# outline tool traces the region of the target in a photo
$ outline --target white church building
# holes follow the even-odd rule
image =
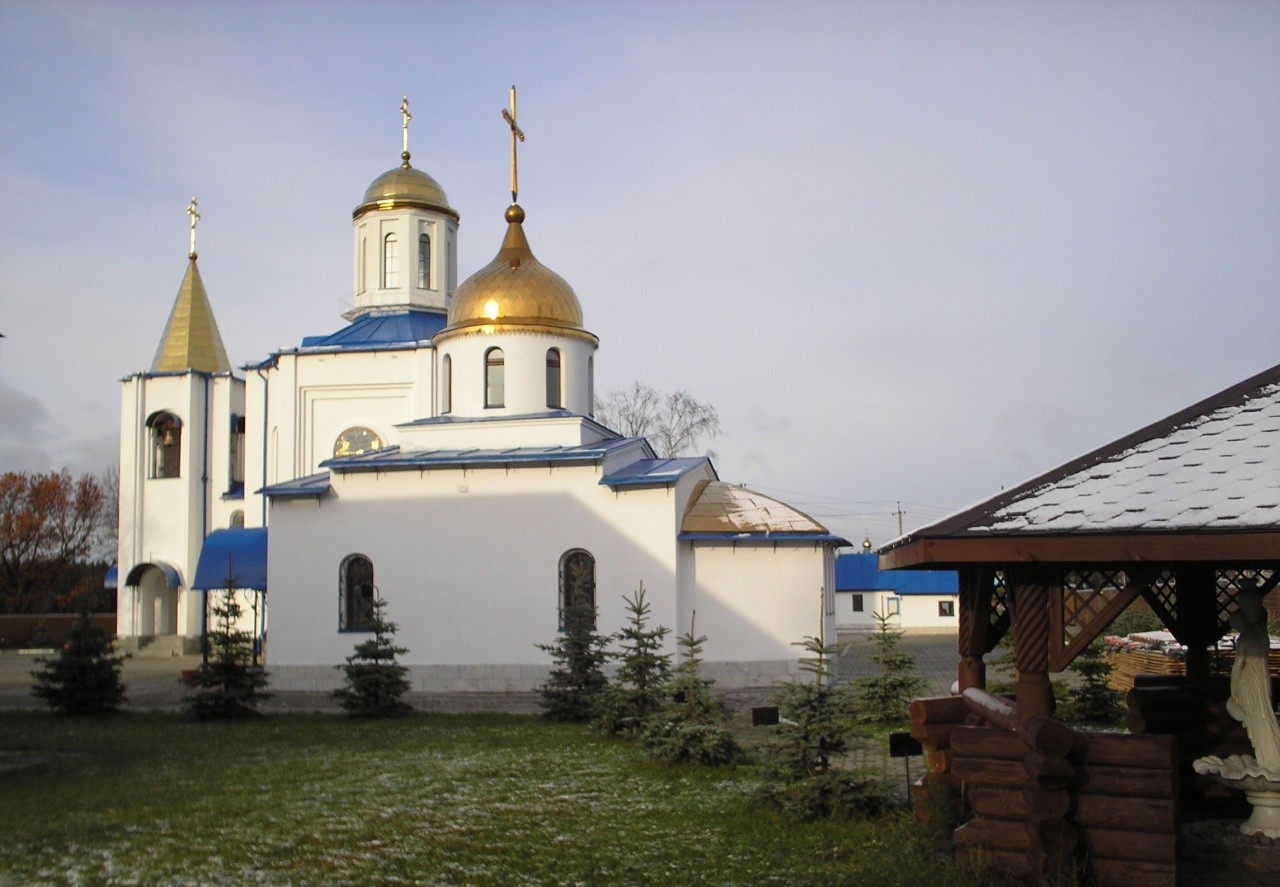
[[[720,480],[709,457],[660,458],[645,439],[623,437],[594,420],[594,371],[599,339],[585,327],[582,303],[567,282],[536,259],[525,236],[525,212],[517,202],[513,92],[512,204],[506,211],[507,231],[494,260],[457,285],[456,252],[459,216],[434,178],[410,165],[406,103],[402,163],[374,179],[353,212],[353,305],[342,328],[236,369],[230,364],[196,265],[194,199],[189,263],[151,368],[122,381],[117,633],[124,648],[196,652],[208,621],[205,592],[234,585],[244,597],[247,624],[260,639],[274,689],[328,689],[340,681],[335,668],[367,634],[373,595],[384,600],[417,690],[532,690],[544,681],[551,658],[536,646],[555,640],[573,575],[581,575],[598,612],[597,629],[606,635],[624,626],[626,597],[644,584],[654,623],[674,629],[706,636],[707,675],[726,687],[760,685],[795,672],[796,641],[813,634],[835,641],[834,552],[846,543],[809,517],[776,500]]]

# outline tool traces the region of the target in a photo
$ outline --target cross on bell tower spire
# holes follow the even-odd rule
[[[186,211],[190,218],[190,227],[189,258],[193,259],[197,259],[196,244],[196,231],[198,222],[201,217],[198,211],[196,198],[193,196]]]

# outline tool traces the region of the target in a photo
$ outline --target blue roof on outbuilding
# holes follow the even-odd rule
[[[432,312],[420,311],[402,311],[398,312],[365,314],[343,329],[327,335],[304,337],[301,348],[308,349],[359,350],[374,350],[393,347],[406,347],[427,342],[448,323],[446,315]]]
[[[878,555],[873,553],[838,554],[835,565],[836,591],[859,591],[882,590],[892,591],[900,595],[954,595],[958,593],[958,575],[955,571],[929,570],[879,570]]]

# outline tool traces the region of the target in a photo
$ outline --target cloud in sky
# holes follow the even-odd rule
[[[370,180],[399,161],[399,96],[413,101],[413,162],[437,178],[462,216],[458,259],[464,276],[493,257],[505,226],[507,143],[499,114],[511,82],[520,85],[521,199],[534,252],[574,285],[600,343],[598,385],[680,387],[717,406],[727,433],[714,443],[721,475],[827,513],[840,532],[885,541],[899,500],[912,524],[1014,484],[1278,362],[1280,261],[1280,6],[1254,3],[470,3],[0,4],[0,333],[0,417],[35,434],[4,431],[0,470],[43,459],[114,459],[119,378],[148,366],[185,266],[187,199],[201,199],[200,267],[233,363],[241,364],[337,327],[351,288],[350,214]]]

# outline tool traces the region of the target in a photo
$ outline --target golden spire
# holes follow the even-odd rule
[[[189,262],[151,367],[151,372],[180,372],[190,370],[213,373],[230,371],[231,367],[198,270],[195,239],[197,222],[201,219],[194,196],[187,209],[190,220],[190,241]]]
[[[190,218],[190,235],[189,258],[194,259],[197,257],[196,246],[196,230],[198,222],[201,217],[198,211],[196,197],[193,196],[187,209],[186,212]]]
[[[412,114],[410,112],[407,94],[402,99],[399,109],[402,115],[402,168],[409,168],[410,164],[409,139],[409,123],[412,118]]]
[[[502,117],[508,124],[511,130],[512,139],[511,156],[511,183],[512,203],[516,205],[518,192],[517,161],[517,141],[521,142],[525,141],[525,135],[517,124],[516,105],[516,88],[513,84],[510,89],[510,109],[502,109]]]

